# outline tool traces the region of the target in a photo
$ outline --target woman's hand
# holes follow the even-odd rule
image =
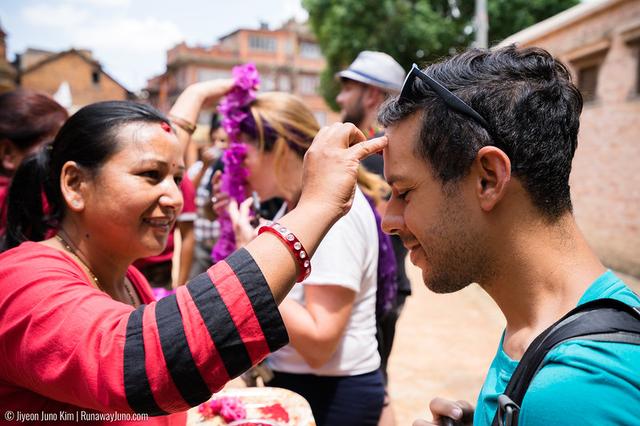
[[[202,108],[212,107],[216,106],[220,99],[230,91],[234,84],[235,80],[233,79],[215,79],[217,80],[212,80],[195,83],[188,87],[185,91],[190,90],[199,97]]]
[[[205,170],[220,159],[224,153],[224,151],[218,147],[214,146],[210,146],[202,152],[202,156],[201,160],[203,165],[201,170]]]
[[[304,159],[303,172],[303,186],[299,206],[309,205],[333,216],[334,221],[348,212],[351,206],[354,194],[359,161],[371,154],[379,151],[386,146],[388,140],[385,136],[368,140],[358,128],[350,123],[337,123],[327,127],[323,127],[316,136]]]
[[[242,248],[258,235],[258,228],[254,228],[251,224],[251,207],[253,203],[253,198],[250,197],[246,199],[238,206],[237,202],[233,199],[228,202],[228,212],[234,229],[236,244],[236,248]]]
[[[174,117],[183,120],[194,125],[197,123],[198,115],[203,108],[214,106],[218,103],[220,99],[230,91],[234,83],[234,79],[220,79],[195,83],[187,87],[179,96],[169,112],[169,118]],[[196,158],[195,145],[190,145],[191,135],[179,126],[175,126],[178,138],[186,155],[188,165],[192,164]]]
[[[430,422],[423,420],[416,420],[412,426],[429,426],[433,425],[448,426],[471,426],[473,423],[474,408],[470,403],[461,400],[455,401],[445,399],[436,396],[430,403],[429,407],[434,419]]]

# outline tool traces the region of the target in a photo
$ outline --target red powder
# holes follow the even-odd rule
[[[289,422],[289,416],[286,410],[278,403],[272,405],[260,408],[260,411],[268,418],[278,421]]]

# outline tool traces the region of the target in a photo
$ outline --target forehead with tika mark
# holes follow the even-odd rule
[[[415,148],[418,139],[420,135],[422,113],[415,113],[384,130],[389,141],[388,146],[383,150],[384,162],[384,170],[385,178],[390,185],[397,183],[401,183],[405,180],[411,179],[412,175],[419,171],[414,169],[424,165],[418,159]]]

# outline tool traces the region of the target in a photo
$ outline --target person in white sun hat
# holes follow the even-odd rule
[[[341,89],[336,100],[341,109],[341,121],[354,123],[369,139],[383,134],[382,130],[377,121],[378,111],[386,99],[399,93],[405,77],[405,70],[395,59],[386,53],[375,51],[361,51],[348,68],[335,74],[341,83]],[[388,382],[387,364],[393,345],[396,324],[407,296],[411,294],[410,283],[406,275],[404,263],[407,252],[399,238],[393,234],[391,239],[396,260],[397,294],[391,309],[377,318],[377,332],[378,348],[381,358],[381,370],[386,386]],[[362,163],[365,168],[383,177],[383,165],[382,156],[371,156]],[[395,422],[388,395],[385,396],[385,403],[379,426],[394,426]],[[381,215],[384,211],[384,201],[376,206]]]
[[[341,90],[336,99],[341,109],[341,119],[345,122],[350,122],[354,124],[371,138],[376,131],[376,117],[379,107],[389,95],[399,93],[405,76],[405,71],[399,63],[386,53],[373,51],[362,51],[348,68],[335,74],[341,81]]]

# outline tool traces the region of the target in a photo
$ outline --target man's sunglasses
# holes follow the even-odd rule
[[[453,93],[447,89],[441,84],[420,70],[418,66],[414,63],[411,69],[407,75],[403,84],[399,99],[417,103],[421,100],[421,96],[415,88],[415,79],[418,78],[433,90],[444,102],[447,106],[455,111],[465,115],[471,118],[483,127],[494,139],[494,140],[502,145],[500,138],[497,137],[485,119],[477,112]]]

